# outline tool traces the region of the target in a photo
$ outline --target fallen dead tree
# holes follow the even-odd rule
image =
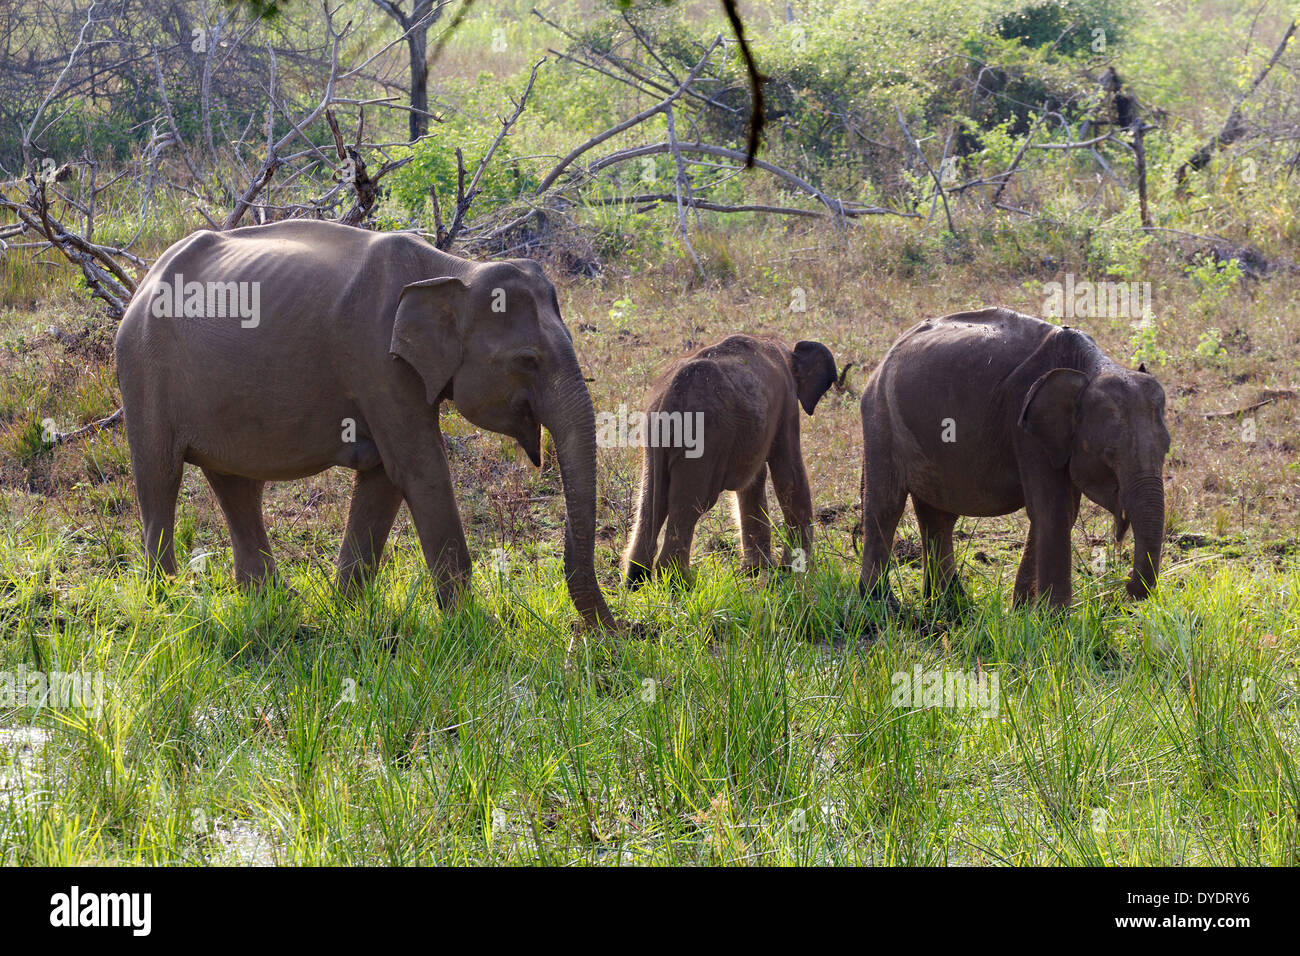
[[[1269,59],[1260,70],[1249,87],[1238,97],[1230,111],[1220,132],[1194,152],[1176,171],[1175,178],[1180,190],[1184,189],[1185,182],[1190,173],[1205,168],[1218,151],[1235,143],[1246,135],[1249,128],[1242,110],[1246,101],[1258,90],[1284,53],[1297,29],[1297,21],[1292,21]]]
[[[466,230],[464,245],[473,250],[499,251],[512,235],[580,207],[634,206],[640,211],[667,204],[676,208],[676,233],[699,272],[703,269],[691,243],[688,211],[788,216],[829,220],[840,224],[862,217],[884,215],[917,218],[919,213],[853,202],[831,195],[801,174],[752,155],[753,141],[742,147],[679,137],[680,123],[699,130],[699,111],[718,111],[732,116],[742,111],[717,97],[722,78],[717,71],[730,42],[720,35],[699,46],[694,64],[679,73],[659,54],[651,37],[625,12],[629,42],[641,56],[615,49],[594,49],[572,32],[534,9],[532,14],[570,41],[569,49],[548,49],[556,59],[621,83],[652,100],[648,106],[581,142],[559,158],[533,189],[517,203],[496,211]],[[755,201],[722,193],[720,188],[745,168],[771,176],[783,190],[812,199],[813,207],[801,207],[783,202]],[[644,164],[639,187],[611,197],[607,192],[612,178],[603,175],[623,165],[659,156],[672,157],[672,180],[659,189],[659,172]],[[586,158],[605,143],[651,128],[651,123],[662,128],[664,138],[619,148],[592,159]]]
[[[1252,402],[1241,408],[1226,411],[1207,413],[1202,416],[1207,420],[1239,417],[1259,409],[1280,400],[1288,400],[1296,398],[1297,393],[1295,389],[1287,388],[1285,389],[1265,389],[1260,391]]]
[[[73,165],[67,164],[46,174],[34,173],[18,183],[0,184],[0,208],[11,212],[18,220],[17,228],[10,231],[10,236],[38,236],[35,240],[5,244],[5,250],[38,247],[53,247],[81,271],[92,296],[103,301],[114,320],[120,319],[136,289],[137,280],[129,269],[146,270],[148,264],[127,249],[98,243],[93,240],[96,199],[105,187],[96,185],[93,164],[80,197],[59,189],[57,185],[73,177]],[[65,223],[52,208],[50,190],[54,192],[80,220],[79,224]],[[25,193],[19,199],[9,194],[15,184]]]
[[[162,109],[139,153],[107,182],[99,182],[99,164],[90,152],[57,165],[40,142],[42,116],[94,43],[95,32],[107,22],[93,4],[65,64],[23,131],[22,150],[28,166],[26,174],[0,183],[0,210],[15,220],[0,228],[0,255],[55,251],[81,272],[91,296],[103,302],[109,321],[120,321],[151,262],[133,250],[151,214],[151,204],[161,188],[191,196],[194,210],[215,230],[233,229],[250,217],[257,222],[293,218],[329,218],[352,225],[365,225],[379,197],[381,179],[410,160],[387,157],[372,174],[364,156],[369,151],[384,155],[389,144],[365,142],[365,107],[398,107],[388,98],[349,97],[343,89],[392,45],[405,41],[405,34],[352,69],[340,69],[339,50],[352,25],[336,27],[330,7],[323,7],[328,39],[327,74],[321,96],[306,112],[296,113],[278,99],[276,55],[269,47],[263,154],[250,166],[252,125],[225,144],[226,159],[247,178],[242,188],[232,189],[225,174],[204,175],[218,160],[208,117],[213,113],[210,85],[204,83],[201,112],[204,119],[197,143],[187,143],[174,116],[156,49],[152,51]],[[97,215],[110,192],[139,195],[138,228],[130,240],[117,246],[96,240]],[[49,438],[54,445],[93,436],[120,424],[124,416],[120,407],[106,417]],[[335,146],[332,156],[317,145],[308,130],[322,122],[327,124]],[[355,134],[347,145],[337,116],[341,110],[356,110]],[[167,153],[178,155],[188,182],[165,169]],[[333,182],[323,195],[310,195],[324,170]],[[227,50],[247,37],[247,30],[226,40]],[[229,205],[224,215],[211,211],[223,202]],[[458,213],[464,217],[473,191]]]

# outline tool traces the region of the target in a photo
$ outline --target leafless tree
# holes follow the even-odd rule
[[[410,74],[410,89],[409,138],[413,142],[428,132],[428,77],[429,71],[428,48],[428,31],[439,19],[444,8],[450,0],[413,0],[409,11],[402,10],[402,0],[372,0],[372,2],[392,18],[401,30],[407,46]]]

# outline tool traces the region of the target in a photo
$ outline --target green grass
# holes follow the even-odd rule
[[[103,672],[103,710],[0,709],[0,840],[7,864],[131,863],[452,864],[1296,864],[1300,779],[1294,766],[1300,567],[1173,563],[1156,598],[1138,606],[1114,599],[1122,578],[1078,576],[1079,601],[1069,617],[1009,609],[1006,583],[985,569],[966,573],[975,600],[959,622],[918,605],[916,568],[901,569],[907,613],[879,627],[856,597],[854,568],[828,560],[811,578],[737,579],[727,558],[707,557],[692,592],[672,592],[660,583],[614,601],[638,635],[569,646],[575,632],[558,565],[550,558],[501,577],[480,564],[471,596],[449,615],[435,607],[417,551],[403,541],[372,589],[354,602],[335,595],[323,567],[288,565],[283,586],[242,593],[231,585],[227,552],[157,588],[131,569],[85,576],[77,533],[29,524],[0,543],[0,668]],[[891,676],[914,668],[998,675],[997,716],[974,709],[893,707]]]

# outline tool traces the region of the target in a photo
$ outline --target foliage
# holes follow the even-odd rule
[[[412,156],[411,161],[385,178],[388,195],[401,208],[412,214],[424,213],[429,202],[429,189],[436,189],[444,217],[448,220],[454,211],[459,179],[456,151],[460,149],[465,170],[464,185],[467,190],[479,162],[486,154],[500,129],[499,123],[494,126],[485,121],[475,121],[463,113],[434,125],[427,136],[412,146],[397,146],[393,151],[394,160]],[[479,193],[475,201],[481,208],[489,208],[513,201],[523,193],[536,187],[538,178],[530,166],[520,161],[509,136],[502,140],[479,182]]]
[[[1131,365],[1147,364],[1153,367],[1166,365],[1169,361],[1169,352],[1160,346],[1161,336],[1160,329],[1154,320],[1143,319],[1135,325],[1130,344],[1133,350],[1131,360]]]
[[[1131,14],[1128,2],[1117,0],[1033,0],[1002,15],[996,22],[996,32],[1002,38],[1016,41],[1030,48],[1046,48],[1059,56],[1072,56],[1090,53],[1105,53],[1109,46],[1121,40],[1127,20]]]
[[[1208,328],[1201,333],[1195,350],[1198,357],[1213,362],[1220,360],[1225,355],[1221,340],[1221,331],[1217,328]]]
[[[1210,316],[1217,313],[1244,273],[1237,258],[1222,259],[1208,255],[1201,255],[1187,270],[1188,275],[1193,279],[1199,291],[1199,305],[1206,316]]]

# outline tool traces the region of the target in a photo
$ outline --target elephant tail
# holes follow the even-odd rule
[[[643,454],[637,516],[624,562],[626,587],[638,588],[650,575],[660,531],[667,517],[668,484],[667,456],[657,449],[645,448]]]

